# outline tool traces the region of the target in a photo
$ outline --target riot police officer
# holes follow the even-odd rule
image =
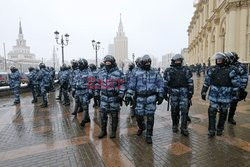
[[[71,91],[72,97],[73,97],[75,101],[74,110],[72,114],[76,116],[78,112],[82,112],[83,110],[81,106],[80,99],[79,101],[79,96],[76,95],[76,89],[77,77],[76,77],[78,72],[79,74],[78,61],[74,59],[71,61],[71,65],[72,69],[70,73],[70,79]]]
[[[63,64],[62,67],[62,74],[60,76],[60,87],[61,87],[64,99],[64,101],[63,105],[68,106],[70,105],[69,95],[68,92],[69,88],[70,76],[69,69],[66,64]]]
[[[32,103],[36,103],[37,101],[37,96],[38,92],[37,91],[38,87],[38,83],[36,79],[37,75],[37,72],[34,67],[30,67],[28,68],[29,72],[28,76],[29,82],[29,86],[31,89],[33,97]]]
[[[93,92],[94,90],[89,87],[89,78],[91,79],[93,76],[88,68],[88,63],[86,59],[79,59],[78,64],[79,68],[76,74],[76,94],[75,96],[79,98],[79,101],[81,106],[83,110],[83,119],[80,125],[83,127],[84,127],[86,123],[90,122],[89,110],[89,106],[90,100],[93,96]]]
[[[10,68],[11,74],[8,75],[9,79],[9,85],[12,90],[13,90],[13,95],[14,93],[15,99],[14,104],[19,104],[20,102],[20,88],[21,80],[21,76],[18,70],[15,66],[11,66]]]
[[[63,71],[62,69],[64,68],[61,66],[59,71],[58,74],[58,82],[56,82],[60,84],[60,81]],[[62,97],[62,87],[60,86],[59,90],[59,94],[57,98],[55,99],[61,101]]]
[[[180,115],[181,113],[181,134],[188,137],[189,133],[187,127],[188,112],[189,108],[189,104],[193,95],[194,91],[193,81],[192,77],[192,73],[190,69],[182,64],[184,59],[182,55],[180,54],[176,54],[171,60],[171,67],[166,69],[164,73],[164,78],[165,84],[164,82],[165,96],[166,98],[170,98],[171,109],[172,127],[173,132],[176,133],[178,132],[178,128]],[[171,97],[169,97],[165,95],[169,95]]]
[[[107,134],[107,122],[109,112],[111,114],[112,124],[112,131],[110,137],[111,138],[115,138],[116,136],[116,132],[118,124],[118,116],[120,109],[120,105],[122,101],[125,91],[124,78],[124,74],[118,68],[114,57],[110,55],[108,55],[104,57],[104,61],[103,61],[105,65],[103,69],[97,75],[98,84],[96,85],[95,94],[96,98],[100,98],[100,107],[101,127],[101,131],[98,137],[101,138],[105,137]]]
[[[96,65],[92,64],[90,64],[89,67],[91,71],[93,76],[95,79],[96,81],[97,73],[98,73]],[[99,100],[101,99],[96,99],[94,96],[94,102],[93,107],[96,108],[94,107],[99,107],[100,105],[100,101]]]
[[[128,68],[128,70],[125,75],[125,84],[127,88],[130,82],[130,78],[134,76],[132,76],[133,74],[133,70],[135,67],[134,63],[129,63]],[[130,113],[131,117],[134,117],[135,113],[134,115],[135,103],[133,100],[132,103],[130,105]]]
[[[47,94],[49,90],[49,85],[50,87],[51,80],[50,76],[51,76],[44,63],[40,63],[39,65],[40,71],[38,73],[37,77],[37,81],[39,81],[40,85],[41,93],[43,101],[43,103],[41,105],[42,108],[48,107],[48,99]]]
[[[238,74],[240,78],[241,82],[240,81],[239,95],[237,99],[237,97],[233,97],[232,101],[230,105],[229,113],[228,118],[228,123],[235,125],[236,125],[236,120],[235,122],[234,117],[238,102],[246,98],[247,94],[247,93],[245,90],[247,86],[248,82],[248,75],[247,70],[243,64],[238,61],[239,58],[237,53],[233,52],[225,52],[226,56],[228,56],[230,65],[235,67],[238,72]]]
[[[208,69],[207,74],[205,78],[201,94],[203,100],[206,100],[206,93],[209,88],[209,92],[208,99],[210,100],[210,104],[208,110],[209,124],[208,128],[209,132],[208,134],[211,138],[215,136],[216,128],[216,117],[218,110],[219,112],[219,120],[217,126],[217,135],[220,136],[222,135],[224,128],[224,124],[227,116],[227,112],[229,108],[232,101],[232,97],[237,95],[238,89],[240,85],[240,79],[235,70],[232,66],[228,66],[227,58],[225,54],[220,52],[216,53],[215,53],[214,57],[216,65]]]
[[[154,116],[156,109],[156,102],[158,106],[159,105],[163,102],[164,98],[163,97],[163,80],[159,72],[151,68],[151,60],[150,56],[146,55],[144,55],[141,59],[141,68],[140,68],[135,72],[133,77],[131,78],[128,86],[128,90],[126,94],[125,101],[127,103],[131,102],[134,94],[136,95],[136,105],[135,110],[136,118],[139,129],[137,133],[138,136],[140,136],[146,128],[146,141],[149,145],[150,144],[152,143],[152,139],[154,122]],[[147,118],[147,124],[145,128],[144,117],[145,115]]]

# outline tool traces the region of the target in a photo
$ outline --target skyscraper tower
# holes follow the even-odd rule
[[[113,55],[116,59],[118,67],[122,68],[122,66],[124,66],[125,61],[128,60],[128,39],[125,35],[123,28],[122,20],[121,15],[120,13],[120,21],[117,34],[115,38],[114,39],[114,55]]]

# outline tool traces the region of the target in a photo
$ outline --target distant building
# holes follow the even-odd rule
[[[36,59],[35,54],[31,53],[30,52],[30,47],[26,46],[26,40],[24,40],[21,24],[21,21],[19,24],[19,30],[18,39],[16,40],[16,44],[17,45],[13,46],[13,50],[8,53],[8,60],[14,62],[16,67],[22,72],[27,72],[29,67],[32,66],[36,67],[41,61]]]
[[[128,58],[128,39],[125,35],[124,30],[123,32],[123,27],[121,18],[120,16],[120,21],[117,34],[115,38],[114,39],[114,44],[110,44],[109,47],[109,54],[113,55],[115,57],[116,61],[117,64],[119,68],[124,69],[126,68],[127,70],[127,67],[130,61]]]
[[[170,67],[172,57],[174,56],[174,53],[169,53],[162,56],[162,69],[164,69],[168,67]]]
[[[152,61],[151,63],[151,67],[156,68],[158,68],[158,61],[156,57],[152,56],[150,56]]]
[[[108,49],[108,55],[112,55],[113,57],[115,55],[114,50],[114,44],[109,44]]]

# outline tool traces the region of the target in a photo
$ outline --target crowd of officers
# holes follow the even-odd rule
[[[62,65],[58,74],[58,82],[60,86],[58,100],[62,102],[66,106],[70,105],[69,93],[74,99],[74,110],[71,114],[76,116],[78,112],[83,112],[83,118],[80,125],[83,127],[91,121],[89,114],[89,108],[90,100],[93,99],[94,103],[93,107],[98,107],[100,112],[101,127],[101,131],[98,137],[103,139],[107,134],[108,113],[110,114],[111,122],[111,131],[110,138],[115,138],[118,124],[118,119],[121,105],[124,102],[126,106],[130,105],[131,116],[136,118],[138,128],[137,135],[140,136],[146,131],[146,142],[150,144],[152,140],[154,121],[154,117],[156,109],[156,105],[160,105],[165,99],[171,107],[172,129],[173,133],[178,133],[179,129],[181,134],[185,136],[189,135],[187,124],[190,119],[188,115],[189,109],[192,104],[191,100],[194,93],[194,86],[192,76],[192,71],[183,63],[184,59],[181,54],[176,54],[171,60],[171,66],[165,70],[163,75],[157,70],[151,67],[151,56],[145,55],[136,59],[136,66],[133,63],[129,64],[129,68],[125,75],[118,69],[115,58],[110,55],[105,56],[99,68],[92,64],[88,65],[87,59],[71,60],[71,67],[64,64]],[[215,65],[207,69],[205,79],[201,93],[201,99],[206,100],[207,91],[209,90],[208,97],[210,104],[208,110],[209,125],[208,126],[209,136],[222,135],[226,118],[230,124],[237,125],[234,116],[238,102],[246,98],[247,94],[246,89],[248,82],[248,75],[245,67],[238,61],[239,57],[235,52],[229,52],[223,53],[219,52],[214,55]],[[53,86],[55,75],[54,69],[47,68],[42,62],[39,66],[40,70],[31,67],[28,74],[29,82],[32,92],[34,98],[32,103],[36,103],[39,93],[42,97],[43,102],[41,107],[48,107],[48,101],[47,93],[54,90]],[[13,90],[15,95],[15,105],[20,103],[19,93],[20,87],[20,75],[17,68],[13,67],[9,76],[10,80],[10,86]],[[219,113],[218,123],[216,128],[216,116]]]

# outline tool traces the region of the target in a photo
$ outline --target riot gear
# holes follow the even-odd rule
[[[102,61],[100,64],[100,68],[103,68],[105,65]]]
[[[131,72],[135,67],[134,63],[130,63],[128,67]]]
[[[89,67],[90,68],[92,72],[96,70],[96,66],[94,64],[90,64]]]
[[[151,63],[152,61],[149,55],[144,55],[141,59],[141,64],[143,69],[145,70],[149,70],[151,67]]]
[[[176,54],[176,55],[172,57],[171,61],[171,65],[174,66],[182,66],[183,61],[184,59],[182,55],[180,54]]]
[[[233,52],[225,52],[225,56],[226,56],[228,60],[228,64],[232,64],[234,62],[235,56],[231,53]]]
[[[137,67],[141,67],[141,57],[138,57],[135,62]]]
[[[13,73],[17,71],[17,68],[15,66],[11,66],[10,69],[11,72]]]
[[[30,67],[28,68],[29,72],[30,72],[34,70],[34,67]]]
[[[108,55],[104,57],[104,63],[107,70],[111,69],[112,67],[116,66],[116,62],[114,57],[110,55]],[[106,63],[109,62],[110,62],[110,64]]]
[[[217,52],[219,53],[215,53],[215,55],[213,57],[215,60],[216,65],[220,66],[224,66],[227,65],[228,61],[228,60],[225,54],[221,52]]]
[[[71,63],[72,69],[76,69],[78,66],[78,61],[74,59],[71,61]]]
[[[62,66],[62,71],[63,71],[67,70],[67,66],[68,65],[64,64]]]
[[[46,68],[45,64],[44,63],[40,63],[39,66],[40,69]]]
[[[88,68],[88,63],[86,59],[82,58],[83,59],[79,59],[78,64],[79,62],[79,69],[82,70]]]

